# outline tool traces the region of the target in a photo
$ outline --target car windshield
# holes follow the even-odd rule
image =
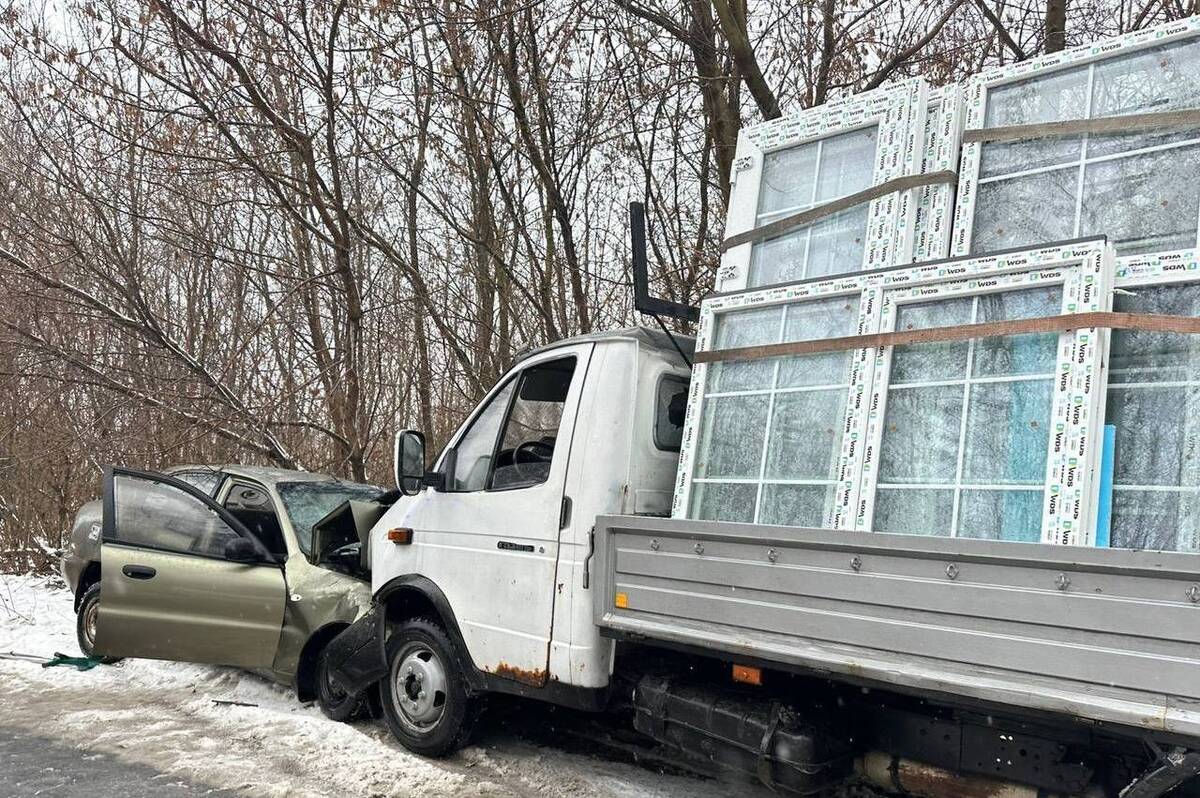
[[[365,484],[346,482],[299,481],[278,483],[276,489],[284,505],[300,547],[307,555],[310,551],[313,525],[346,500],[372,501],[384,493],[382,488]]]

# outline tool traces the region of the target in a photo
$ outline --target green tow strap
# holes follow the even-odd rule
[[[95,667],[101,663],[99,659],[92,657],[79,657],[69,656],[55,651],[54,657],[42,663],[42,668],[47,668],[57,666],[73,666],[79,671],[86,671]]]

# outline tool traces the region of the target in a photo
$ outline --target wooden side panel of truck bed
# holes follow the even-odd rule
[[[651,518],[602,517],[596,524],[595,616],[605,635],[635,637],[760,660],[911,692],[932,693],[1200,739],[1200,555],[1083,548]]]

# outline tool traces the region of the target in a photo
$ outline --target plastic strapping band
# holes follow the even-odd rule
[[[1200,128],[1200,109],[1182,110],[1135,114],[1087,119],[1080,119],[967,130],[962,133],[962,143],[1019,141],[1046,137],[1088,134],[1116,134],[1170,128]]]
[[[720,250],[724,252],[742,244],[780,235],[792,229],[815,221],[863,203],[874,200],[892,193],[934,185],[957,183],[958,173],[952,170],[942,170],[926,174],[904,176],[892,179],[866,189],[732,236],[721,243]]]
[[[975,338],[1041,333],[1059,333],[1077,329],[1100,328],[1185,334],[1200,334],[1200,318],[1153,314],[1138,314],[1115,312],[1085,312],[1054,316],[920,329],[753,346],[731,349],[697,352],[694,359],[696,363],[753,360],[781,356],[809,354],[912,344],[965,340]]]
[[[782,707],[776,700],[771,707],[769,716],[759,748],[759,755],[757,763],[757,775],[764,785],[773,790],[775,789],[775,783],[773,778],[772,757],[773,742],[777,730],[780,724]]]

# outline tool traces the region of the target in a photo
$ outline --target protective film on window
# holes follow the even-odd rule
[[[1123,261],[1156,253],[1196,249],[1200,224],[1200,132],[1196,128],[1051,135],[1014,140],[971,142],[963,147],[953,247],[956,254],[979,253],[1094,235],[1106,235]],[[981,74],[967,84],[967,129],[974,130],[1149,114],[1200,108],[1200,21],[1194,18],[1106,42],[1103,58],[1096,58],[1097,46],[1081,48]]]
[[[1086,542],[1094,458],[1089,429],[1100,422],[1101,351],[1093,329],[889,347],[697,362],[689,398],[674,511],[676,517],[797,526],[965,536],[1017,541]],[[961,258],[899,269],[713,297],[702,305],[698,353],[884,332],[1047,317],[1105,309],[1112,252],[1099,240],[978,258]]]
[[[734,165],[726,233],[732,237],[810,210],[920,169],[927,88],[921,80],[909,80],[891,88],[871,91],[742,130]],[[894,194],[844,208],[754,242],[736,245],[724,254],[717,284],[724,291],[772,285],[887,266],[911,252],[915,200],[903,201]],[[905,253],[896,252],[897,245],[907,248]]]

